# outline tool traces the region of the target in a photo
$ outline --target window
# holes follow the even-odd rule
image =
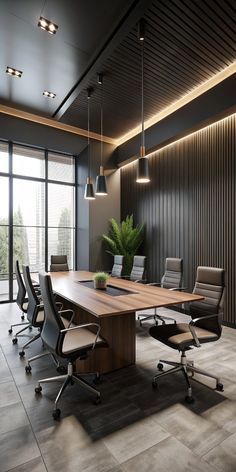
[[[50,153],[48,157],[48,177],[52,179],[58,181],[58,183],[53,182],[49,182],[48,187],[48,264],[50,264],[51,255],[67,255],[68,263],[70,269],[73,268],[74,240],[75,227],[74,218],[75,211],[74,196],[74,182],[74,164],[73,159],[68,157]]]
[[[45,178],[45,157],[43,151],[25,147],[13,145],[13,174],[39,178]]]
[[[9,178],[0,176],[0,181],[0,301],[4,301],[9,299],[9,213]]]
[[[1,143],[0,141],[0,172],[8,173],[9,171],[9,161],[8,148],[8,144],[6,143]]]
[[[24,264],[29,265],[31,271],[47,270],[51,255],[63,254],[67,255],[69,268],[74,268],[75,224],[75,206],[74,157],[51,152],[47,156],[45,151],[13,144],[11,157],[8,143],[0,142],[0,301],[14,300],[17,292],[17,286],[14,271],[15,261],[19,259],[20,267]],[[13,274],[9,273],[9,267],[13,267]]]

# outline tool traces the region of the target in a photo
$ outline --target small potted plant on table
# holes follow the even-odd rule
[[[108,277],[109,279],[109,274],[105,272],[98,272],[93,276],[94,284],[94,288],[97,289],[105,290],[106,289],[107,281]]]

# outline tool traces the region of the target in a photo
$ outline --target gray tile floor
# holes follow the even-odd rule
[[[137,325],[137,365],[104,376],[103,383],[99,387],[102,394],[102,404],[98,406],[92,404],[93,398],[76,386],[69,388],[65,393],[61,401],[62,416],[60,422],[55,422],[52,418],[51,413],[58,386],[52,384],[44,386],[42,396],[35,396],[34,389],[38,378],[57,375],[52,362],[47,357],[32,363],[32,373],[27,375],[24,369],[25,361],[19,358],[18,351],[23,341],[22,337],[17,345],[12,344],[8,331],[9,323],[20,319],[16,304],[0,304],[0,472],[12,471],[25,472],[70,472],[74,471],[81,472],[188,472],[236,472],[236,330],[224,328],[221,340],[195,350],[191,353],[196,363],[207,369],[218,371],[222,377],[225,392],[220,393],[209,387],[214,387],[214,382],[202,378],[203,383],[193,382],[195,401],[194,405],[187,405],[184,400],[185,394],[185,386],[180,374],[162,379],[156,392],[152,390],[151,379],[156,370],[156,363],[159,358],[176,359],[177,353],[153,340],[148,334],[148,323],[142,328]],[[42,351],[40,339],[27,350],[26,355],[31,356]],[[184,315],[177,315],[182,319]]]

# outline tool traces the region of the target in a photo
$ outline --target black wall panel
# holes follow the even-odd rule
[[[136,223],[144,222],[146,226],[146,236],[143,251],[147,256],[148,262],[148,280],[153,281],[159,281],[164,269],[164,261],[166,257],[184,257],[184,285],[191,291],[194,284],[197,265],[204,265],[224,267],[226,271],[226,297],[224,321],[230,324],[236,325],[235,265],[236,261],[236,183],[235,166],[236,114],[156,152],[149,158],[151,179],[150,184],[139,184],[135,183],[136,171],[136,163],[129,164],[121,170],[121,214],[123,219],[127,214],[133,213]]]

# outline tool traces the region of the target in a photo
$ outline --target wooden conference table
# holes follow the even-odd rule
[[[84,361],[79,361],[78,367],[81,372],[98,371],[102,373],[106,373],[135,363],[136,348],[135,343],[136,334],[135,329],[135,311],[168,306],[180,303],[189,302],[199,300],[203,298],[197,295],[182,292],[172,291],[165,289],[132,282],[124,279],[112,278],[108,279],[108,288],[106,291],[94,289],[91,281],[93,273],[85,271],[69,271],[67,272],[53,272],[49,273],[51,277],[54,292],[59,295],[63,302],[64,308],[72,308],[75,312],[75,323],[94,322],[101,324],[101,334],[108,342],[109,348],[99,348],[89,355],[88,359]]]

